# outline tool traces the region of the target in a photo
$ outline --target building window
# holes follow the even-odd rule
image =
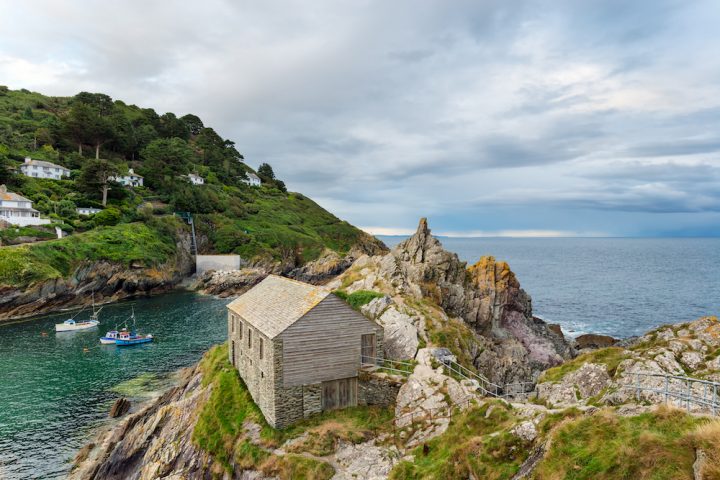
[[[247,331],[248,348],[252,349],[252,331],[249,327]]]
[[[231,326],[231,333],[235,333],[235,315],[231,314],[230,316],[231,322],[230,320]]]
[[[238,321],[238,337],[241,341],[242,340],[243,334],[243,325],[242,321]]]
[[[263,358],[264,352],[264,343],[263,339],[259,337],[259,357],[262,361]]]
[[[231,362],[233,366],[236,366],[236,359],[235,346],[235,342],[233,341],[231,341]]]

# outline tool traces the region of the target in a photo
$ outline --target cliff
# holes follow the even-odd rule
[[[390,344],[419,345],[420,340],[435,346],[450,348],[466,367],[475,368],[497,383],[508,383],[520,381],[534,381],[542,371],[572,357],[572,348],[557,331],[533,316],[530,296],[524,291],[508,265],[486,256],[469,268],[455,254],[445,250],[439,240],[431,235],[426,219],[421,219],[415,234],[384,255],[362,257],[331,286],[349,291],[376,290],[389,296],[383,306],[367,313],[384,325],[391,324]],[[406,332],[404,338],[394,332]]]
[[[113,301],[130,296],[151,294],[170,290],[194,270],[194,260],[190,252],[190,232],[173,219],[157,220],[157,227],[140,224],[130,224],[102,229],[72,237],[30,245],[0,249],[0,257],[5,262],[0,271],[0,321],[90,304],[93,293],[97,303]]]

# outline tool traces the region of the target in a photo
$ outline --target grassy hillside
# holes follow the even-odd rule
[[[67,244],[90,242],[83,248],[112,258],[114,246],[99,235],[78,235],[103,227],[142,223],[180,211],[188,211],[194,214],[198,233],[202,239],[200,253],[237,253],[247,259],[273,260],[296,266],[316,258],[327,248],[343,254],[359,243],[368,244],[376,241],[351,225],[337,218],[303,195],[286,191],[284,183],[276,178],[270,165],[264,164],[256,171],[248,166],[232,141],[223,138],[194,115],[157,114],[154,110],[126,104],[102,94],[82,92],[74,97],[49,97],[25,90],[12,91],[0,85],[0,183],[32,200],[36,209],[73,237]],[[25,262],[22,272],[5,265],[0,282],[23,282],[67,274],[66,269],[56,267],[57,258],[45,254],[42,246],[34,246],[3,254],[9,263]],[[69,168],[72,173],[70,179],[52,180],[29,178],[18,173],[25,156],[54,162]],[[130,168],[144,176],[145,187],[128,188],[106,179],[108,173],[122,175]],[[50,237],[53,228],[19,230],[11,229],[0,233],[0,240],[13,241],[25,235],[44,240]],[[78,216],[75,210],[79,206],[103,208],[103,185],[109,188],[103,213],[88,217]],[[258,173],[263,185],[256,187],[245,184],[248,173]],[[205,185],[193,185],[183,177],[195,172],[205,179]]]
[[[152,226],[141,223],[124,224],[110,227],[99,227],[89,231],[61,239],[12,247],[0,248],[0,286],[25,287],[34,282],[53,278],[66,277],[72,273],[77,266],[86,261],[105,260],[129,266],[133,264],[147,266],[155,266],[166,262],[175,253],[176,247],[173,232],[180,224],[174,219],[168,218],[155,222]]]

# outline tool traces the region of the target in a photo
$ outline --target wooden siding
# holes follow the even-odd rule
[[[357,376],[360,365],[361,345],[361,338],[363,334],[377,333],[382,327],[369,320],[351,308],[342,300],[333,295],[329,295],[309,312],[279,335],[283,342],[283,385],[287,387],[311,384]]]

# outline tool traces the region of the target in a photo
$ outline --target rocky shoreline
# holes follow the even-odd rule
[[[211,398],[213,383],[205,384],[200,364],[185,370],[178,385],[136,412],[128,415],[79,453],[71,478],[78,480],[107,479],[294,478],[276,464],[287,454],[327,466],[334,479],[367,478],[422,478],[423,464],[415,459],[458,442],[458,425],[474,425],[474,430],[461,430],[470,437],[460,450],[465,457],[452,460],[458,478],[478,478],[466,459],[485,455],[487,463],[502,460],[518,480],[549,468],[546,463],[559,454],[561,430],[591,423],[610,431],[639,417],[660,435],[670,427],[685,425],[684,436],[671,450],[685,449],[683,469],[696,474],[672,478],[708,479],[720,461],[706,445],[715,430],[699,434],[691,429],[706,422],[707,409],[687,406],[688,413],[661,406],[668,398],[639,388],[658,388],[657,381],[650,377],[638,381],[634,375],[639,372],[696,377],[720,383],[720,321],[712,316],[683,324],[663,326],[638,338],[622,341],[602,335],[586,335],[568,341],[558,329],[533,316],[530,296],[524,292],[508,265],[486,256],[469,268],[431,236],[426,221],[421,221],[416,234],[387,253],[359,256],[326,285],[349,293],[370,290],[383,294],[361,307],[362,313],[384,327],[386,358],[412,361],[414,367],[407,377],[390,380],[400,384],[394,403],[391,430],[375,437],[331,442],[332,448],[319,455],[303,449],[324,435],[331,435],[337,425],[325,424],[273,448],[260,437],[260,426],[246,419],[227,447],[231,460],[244,447],[266,460],[245,460],[222,465],[192,438],[199,412]],[[237,272],[210,272],[196,282],[195,288],[214,295],[236,295],[262,279],[266,273],[262,268],[250,268]],[[444,369],[442,359],[451,359],[499,384],[526,382],[532,387],[512,398],[497,399],[479,389],[473,378],[459,378]],[[305,270],[307,277],[325,282],[322,272],[334,271],[337,259],[331,255],[320,264]],[[491,444],[495,448],[492,459],[482,452]],[[419,473],[392,476],[397,470]],[[620,429],[610,437],[628,431]],[[570,472],[582,467],[570,465]]]

